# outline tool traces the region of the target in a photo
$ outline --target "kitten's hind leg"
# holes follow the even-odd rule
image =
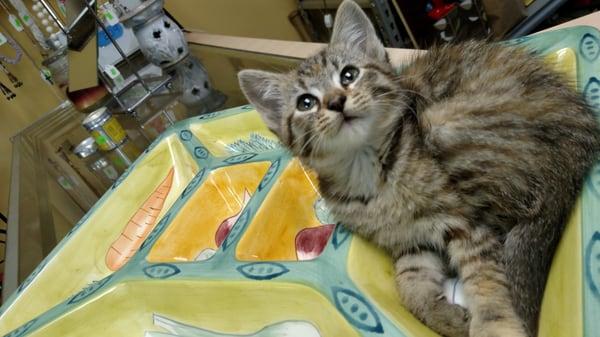
[[[464,293],[471,318],[469,337],[528,337],[523,323],[513,306],[510,290],[502,259],[502,247],[495,235],[482,226],[468,231],[464,230],[455,230],[448,240],[447,252],[450,259],[450,265],[458,271],[459,277],[463,284]]]
[[[455,304],[450,304],[444,296],[443,284],[447,277],[446,268],[441,258],[435,253],[428,251],[423,251],[418,253],[404,255],[397,260],[395,265],[397,286],[403,303],[416,317],[436,332],[446,337],[468,337],[469,325],[467,310]]]

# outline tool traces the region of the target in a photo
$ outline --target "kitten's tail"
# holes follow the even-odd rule
[[[522,224],[515,227],[508,233],[504,246],[505,266],[512,293],[513,303],[518,313],[525,323],[530,337],[537,336],[539,315],[547,279],[555,251],[568,218],[566,216],[560,224],[543,222],[548,219],[539,219],[529,224]]]

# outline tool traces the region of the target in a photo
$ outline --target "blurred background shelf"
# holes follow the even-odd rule
[[[527,35],[532,32],[542,23],[558,11],[569,0],[537,0],[533,1],[527,1],[529,4],[526,9],[526,17],[511,30],[506,36],[509,38],[515,38]]]

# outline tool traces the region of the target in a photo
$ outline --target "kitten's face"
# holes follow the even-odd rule
[[[397,99],[389,64],[357,53],[338,45],[329,47],[317,55],[304,61],[297,69],[288,75],[287,88],[283,93],[282,126],[278,133],[284,143],[299,156],[314,156],[318,157],[346,150],[354,150],[368,144],[385,118],[385,114]]]
[[[402,104],[395,89],[394,78],[386,53],[367,17],[353,1],[345,1],[338,10],[331,44],[318,54],[304,61],[296,70],[286,74],[276,74],[251,70],[242,71],[239,76],[242,89],[248,98],[255,106],[271,130],[298,156],[308,158],[322,158],[345,154],[349,151],[355,151],[365,146],[378,137],[379,128],[392,116],[388,116],[394,105]]]

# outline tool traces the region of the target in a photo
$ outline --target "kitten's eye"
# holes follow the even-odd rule
[[[297,109],[300,111],[307,111],[312,110],[314,106],[318,104],[318,102],[317,98],[312,95],[308,94],[303,94],[298,98],[297,103]]]
[[[346,66],[342,71],[341,73],[341,77],[340,81],[343,86],[347,86],[355,81],[359,74],[359,69],[353,66]]]

